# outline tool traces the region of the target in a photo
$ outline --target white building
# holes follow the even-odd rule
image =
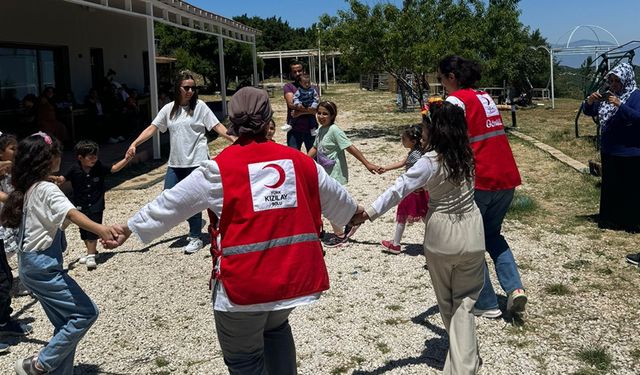
[[[72,91],[78,101],[85,97],[91,87],[97,87],[110,68],[116,72],[115,80],[143,92],[147,87],[150,93],[152,114],[157,112],[157,86],[155,60],[149,61],[149,56],[155,56],[154,21],[193,31],[217,36],[221,45],[224,39],[252,44],[254,57],[254,78],[258,78],[255,49],[255,37],[259,32],[240,23],[193,6],[184,1],[172,0],[1,0],[0,5],[0,111],[14,101],[22,98],[29,93],[37,95],[47,86],[53,86],[60,92]],[[222,81],[224,76],[223,48],[219,48],[219,62]],[[159,157],[159,140],[154,139],[154,154]],[[223,105],[226,93],[223,88]]]

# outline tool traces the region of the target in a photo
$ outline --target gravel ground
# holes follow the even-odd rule
[[[397,256],[382,254],[379,241],[393,236],[394,213],[390,212],[375,222],[363,225],[346,248],[328,249],[326,259],[332,287],[316,304],[296,309],[291,316],[300,374],[437,374],[441,372],[448,343],[438,311],[422,252],[423,225],[408,226],[403,239],[403,253]],[[90,272],[76,262],[85,250],[75,226],[67,230],[69,246],[65,259],[69,272],[101,308],[100,318],[80,344],[76,357],[76,374],[225,374],[226,370],[216,338],[207,283],[212,261],[206,249],[188,257],[181,252],[188,226],[184,222],[147,247],[134,239],[114,251],[102,250],[97,270]],[[522,276],[530,298],[524,326],[515,326],[508,320],[476,320],[484,374],[640,374],[640,323],[636,317],[640,308],[633,294],[592,282],[578,269],[568,269],[560,265],[578,258],[594,264],[602,263],[602,256],[592,251],[593,240],[574,234],[558,234],[544,227],[508,219],[504,232],[522,268]],[[29,297],[19,297],[13,302],[16,319],[33,324],[34,332],[24,339],[11,339],[11,352],[0,356],[0,372],[10,374],[15,359],[27,356],[40,348],[52,334],[52,328],[39,305]],[[140,190],[113,190],[107,193],[106,223],[122,222],[162,190],[161,183]],[[348,188],[363,204],[369,203],[392,182],[399,172],[372,177],[354,158],[349,157],[351,178]],[[386,163],[404,156],[399,141],[386,138],[361,138],[353,136],[354,143],[374,162]],[[609,250],[617,253],[606,262],[620,286],[637,285],[638,273],[626,266],[618,256],[621,252],[612,241]],[[605,348],[612,358],[612,365],[601,373],[577,357],[577,352],[596,347]],[[514,148],[523,175],[542,160],[546,163],[556,163],[532,148],[520,145]],[[571,295],[559,296],[546,293],[544,287],[554,282],[569,285]],[[350,121],[350,112],[339,113],[340,124],[346,130],[362,127],[360,120]],[[273,105],[282,114],[278,97]]]

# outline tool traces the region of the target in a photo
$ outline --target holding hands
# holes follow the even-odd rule
[[[349,225],[354,226],[358,226],[365,222],[365,221],[369,219],[368,215],[362,206],[358,205],[356,211],[351,219],[349,223]]]
[[[384,172],[384,168],[381,167],[375,164],[368,163],[366,164],[365,165],[367,169],[368,169],[370,173],[375,174],[380,174]]]
[[[104,248],[109,249],[113,249],[117,247],[122,245],[130,236],[132,232],[127,225],[112,225],[114,226],[108,227],[110,232],[111,232],[112,236],[107,238],[101,236],[101,243]]]
[[[136,147],[134,143],[132,143],[126,152],[125,157],[128,160],[130,160],[135,156],[136,152]]]

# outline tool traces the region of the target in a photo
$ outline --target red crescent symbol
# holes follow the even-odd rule
[[[276,164],[271,163],[266,165],[262,168],[263,170],[267,168],[272,168],[278,172],[279,176],[277,182],[272,185],[265,185],[265,187],[273,189],[276,188],[280,187],[285,181],[285,173],[282,167]]]

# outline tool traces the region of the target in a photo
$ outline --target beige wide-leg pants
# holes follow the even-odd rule
[[[480,366],[476,334],[475,319],[472,310],[483,286],[485,253],[482,219],[477,211],[468,214],[454,215],[435,213],[429,217],[425,234],[425,254],[430,275],[443,321],[449,336],[450,345],[443,372],[446,375],[455,375],[476,374]]]

